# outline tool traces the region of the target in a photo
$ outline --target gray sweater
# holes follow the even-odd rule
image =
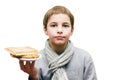
[[[94,64],[91,57],[89,53],[81,49],[77,48],[76,48],[74,52],[73,56],[71,60],[68,64],[64,66],[65,69],[69,80],[97,80],[95,69]],[[46,56],[44,53],[44,50],[42,50],[43,51],[40,51],[41,56],[42,54],[42,58],[38,59],[35,63],[35,65],[37,68],[39,72],[39,80],[51,80],[52,74],[50,70],[49,71],[48,62]],[[33,79],[29,77],[29,80],[31,80]]]

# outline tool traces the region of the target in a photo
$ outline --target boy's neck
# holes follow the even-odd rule
[[[50,43],[51,48],[59,55],[63,53],[65,49],[67,44],[61,45],[57,46],[59,45],[51,45]]]

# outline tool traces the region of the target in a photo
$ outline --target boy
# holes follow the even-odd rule
[[[44,30],[45,34],[50,38],[46,40],[45,47],[44,49],[40,51],[40,54],[43,56],[40,59],[32,62],[28,61],[27,60],[25,65],[24,62],[25,61],[20,60],[20,66],[23,71],[29,74],[29,80],[97,80],[94,65],[91,56],[85,51],[81,49],[75,47],[71,41],[69,39],[72,34],[73,34],[74,28],[74,17],[70,11],[66,8],[63,6],[54,6],[54,7],[48,10],[45,15],[43,20]]]

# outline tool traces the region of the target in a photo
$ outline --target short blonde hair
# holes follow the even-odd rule
[[[54,14],[60,14],[60,13],[68,15],[68,16],[70,19],[71,25],[73,30],[74,22],[74,16],[73,15],[66,7],[62,6],[54,6],[54,7],[48,10],[44,16],[43,21],[44,28],[47,29],[47,24],[50,17]]]

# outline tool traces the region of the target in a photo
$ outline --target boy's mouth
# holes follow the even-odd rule
[[[55,36],[56,39],[61,40],[66,37],[64,36]]]

